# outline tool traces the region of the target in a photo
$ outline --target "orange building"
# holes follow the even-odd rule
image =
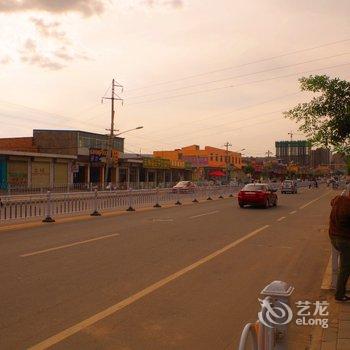
[[[204,149],[200,149],[200,146],[196,145],[190,145],[192,146],[187,146],[180,149],[176,149],[172,151],[154,151],[153,154],[156,157],[173,160],[182,160],[191,164],[193,169],[197,169],[197,174],[194,178],[206,177],[210,177],[210,172],[217,170],[224,172],[229,168],[229,172],[242,168],[242,158],[241,153],[213,147],[209,146],[205,146]]]

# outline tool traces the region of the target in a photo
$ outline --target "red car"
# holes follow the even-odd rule
[[[258,206],[262,206],[266,208],[277,205],[278,198],[276,194],[277,190],[272,188],[267,184],[259,183],[251,183],[246,185],[245,185],[243,189],[238,193],[238,205],[242,208],[246,205]]]
[[[176,185],[172,187],[172,192],[175,193],[193,193],[196,187],[196,186],[193,182],[189,181],[181,181],[176,184]]]

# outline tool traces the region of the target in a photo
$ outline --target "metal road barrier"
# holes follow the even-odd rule
[[[240,340],[238,350],[247,350],[248,340],[250,337],[251,341],[251,350],[287,350],[288,346],[288,325],[292,319],[292,311],[290,307],[290,297],[295,288],[282,281],[273,281],[260,292],[264,299],[259,299],[261,306],[261,310],[258,314],[258,320],[254,323],[247,323],[243,329]]]
[[[55,216],[68,215],[72,215],[82,213],[87,213],[94,216],[101,215],[102,211],[115,209],[133,211],[143,207],[153,207],[158,208],[165,204],[170,205],[197,202],[201,200],[206,200],[208,196],[214,199],[225,197],[232,197],[234,193],[238,191],[240,186],[214,186],[198,187],[193,190],[186,192],[169,188],[146,189],[136,190],[130,188],[125,191],[112,190],[104,191],[99,191],[96,189],[93,191],[80,192],[52,193],[50,190],[42,194],[1,196],[0,217],[0,222],[12,220],[20,220],[34,218],[42,218],[44,222],[54,222]]]

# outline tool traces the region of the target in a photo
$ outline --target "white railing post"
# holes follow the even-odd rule
[[[160,208],[161,206],[159,203],[159,189],[157,186],[156,191],[156,204],[152,207],[156,208]]]
[[[219,194],[220,194],[218,198],[221,199],[223,199],[224,198],[223,193],[223,189],[224,189],[223,185],[219,185],[221,186],[218,186]]]
[[[177,195],[177,202],[176,200],[175,205],[182,205],[181,201],[180,200],[180,189],[178,188],[176,193]]]
[[[44,222],[51,223],[56,221],[52,218],[52,207],[51,196],[51,192],[49,191],[47,191],[46,202],[46,217],[41,221]]]
[[[211,187],[212,186],[208,185],[207,190],[208,193],[207,200],[212,200],[210,193],[211,191]]]
[[[197,192],[198,188],[197,187],[193,189],[193,198],[192,202],[194,203],[198,203],[197,196]]]
[[[129,207],[125,210],[128,211],[135,211],[135,208],[133,206],[132,189],[133,188],[129,188],[128,194],[129,202]]]
[[[91,216],[101,216],[101,214],[98,210],[98,191],[96,188],[94,191],[93,206],[94,210],[93,211],[90,215]]]
[[[258,320],[253,324],[250,323],[245,326],[241,335],[239,346],[239,350],[245,350],[248,337],[249,334],[252,334],[253,340],[253,350],[288,350],[288,325],[292,320],[292,310],[290,306],[290,297],[295,288],[282,281],[274,281],[267,286],[261,291],[261,295],[265,297],[263,300],[259,299],[261,306],[261,310],[258,314]]]

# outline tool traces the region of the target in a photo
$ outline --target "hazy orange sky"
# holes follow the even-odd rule
[[[0,0],[0,118],[1,122],[0,137],[31,135],[33,128],[63,128],[102,132],[109,127],[110,107],[108,102],[100,103],[113,77],[124,86],[124,105],[117,104],[116,127],[122,131],[141,125],[145,128],[126,134],[126,152],[136,152],[178,148],[190,144],[209,145],[220,147],[228,140],[235,150],[246,149],[245,154],[262,155],[269,149],[274,151],[274,141],[288,138],[288,131],[295,131],[295,138],[302,138],[295,123],[284,119],[281,113],[299,102],[308,101],[309,95],[299,92],[298,77],[313,74],[327,74],[350,80],[350,2],[346,0],[329,1],[283,0],[253,0],[249,1],[225,0],[56,0]]]

